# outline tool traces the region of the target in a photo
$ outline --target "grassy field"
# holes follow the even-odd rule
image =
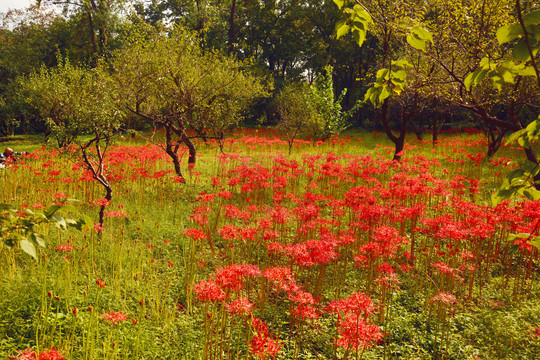
[[[480,133],[442,134],[439,145],[410,139],[400,164],[391,161],[393,150],[383,133],[351,132],[324,142],[297,141],[290,156],[287,145],[268,130],[240,130],[226,141],[223,154],[216,143],[198,144],[199,156],[195,168],[185,169],[187,183],[178,182],[166,153],[158,146],[141,139],[120,139],[107,153],[107,176],[114,190],[103,225],[94,223],[80,230],[63,231],[52,224],[40,224],[37,230],[45,235],[45,247],[37,247],[37,261],[18,246],[0,245],[0,358],[45,359],[390,359],[540,359],[540,294],[538,274],[538,251],[524,239],[513,239],[510,234],[539,232],[540,202],[506,202],[492,208],[489,197],[513,165],[511,161],[522,157],[518,149],[503,147],[494,158],[484,161],[485,139]],[[91,217],[95,222],[105,191],[92,179],[75,150],[61,152],[31,139],[0,144],[31,153],[7,169],[0,169],[0,202],[19,210],[18,222],[55,204],[71,204],[77,209],[64,216],[71,218]]]

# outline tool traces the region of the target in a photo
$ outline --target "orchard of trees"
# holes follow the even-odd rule
[[[95,79],[97,73],[103,74],[102,87],[106,94],[97,97],[117,124],[115,129],[161,127],[192,150],[186,130],[191,130],[201,138],[222,138],[225,130],[240,123],[250,124],[279,125],[289,139],[301,136],[325,139],[348,126],[381,127],[395,144],[397,159],[407,133],[413,132],[420,138],[429,129],[435,142],[441,127],[475,126],[482,129],[489,138],[488,156],[495,154],[505,135],[524,128],[538,113],[538,87],[535,78],[537,46],[536,20],[531,20],[529,37],[524,38],[514,26],[510,31],[518,37],[504,42],[496,30],[504,26],[519,25],[519,19],[538,10],[534,1],[368,1],[216,1],[208,0],[130,1],[122,0],[62,1],[42,0],[26,11],[12,11],[2,14],[0,54],[0,131],[2,135],[42,132],[55,138],[61,146],[70,143],[76,135],[87,130],[81,117],[59,101],[68,101],[89,111],[92,101],[88,96],[66,99],[60,91],[72,92],[65,80],[63,71],[83,71],[85,79]],[[41,104],[32,101],[32,95],[46,90],[37,87],[39,81],[48,82],[51,93],[41,95]],[[308,102],[303,114],[292,114],[287,104]],[[176,143],[169,143],[167,150],[174,162]],[[510,69],[505,64],[515,60],[521,68]]]

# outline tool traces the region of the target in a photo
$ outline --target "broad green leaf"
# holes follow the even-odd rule
[[[523,191],[523,195],[529,199],[534,201],[539,200],[540,200],[540,191],[533,188],[528,188],[530,189],[524,189]]]
[[[530,56],[525,39],[520,39],[516,45],[512,49],[512,56],[516,62],[517,61],[525,62],[530,59]]]
[[[60,229],[65,230],[67,229],[67,225],[64,219],[60,215],[56,214],[55,214],[52,216],[55,221],[55,226]]]
[[[523,18],[523,20],[525,25],[529,25],[540,24],[540,10],[536,10],[526,14]]]
[[[64,213],[70,212],[75,213],[79,212],[78,211],[73,205],[67,204],[68,205],[63,205],[60,210]]]
[[[519,130],[511,134],[508,138],[506,142],[506,145],[508,145],[515,141],[525,133],[528,131],[525,129],[521,129],[523,130]]]
[[[465,78],[464,82],[465,88],[466,86],[467,91],[470,91],[472,87],[476,86],[476,85],[482,81],[486,74],[487,74],[491,71],[490,70],[484,69],[479,69],[470,74]]]
[[[426,41],[420,38],[415,34],[408,34],[406,38],[406,39],[410,46],[411,46],[416,49],[420,50],[425,51]]]
[[[525,137],[521,137],[517,139],[518,144],[523,148],[527,149],[530,148],[530,144],[527,138]]]
[[[517,74],[523,76],[536,76],[536,73],[533,67],[531,66],[529,66],[517,71]]]
[[[29,255],[33,257],[34,259],[38,259],[37,258],[36,250],[34,244],[25,238],[23,238],[19,243],[21,249]]]
[[[360,5],[356,4],[357,5],[354,5],[353,9],[356,15],[357,16],[362,19],[369,23],[372,23],[372,19],[370,14]]]
[[[519,233],[517,234],[509,234],[508,236],[508,240],[511,241],[515,240],[516,239],[526,239],[530,237],[532,235],[529,233]]]
[[[381,68],[376,74],[377,81],[378,80],[380,79],[389,80],[390,76],[390,70],[386,68]]]
[[[353,36],[355,40],[359,47],[361,47],[366,37],[366,32],[364,31],[354,29],[356,30],[354,31],[353,32]]]
[[[367,31],[368,27],[368,25],[366,21],[362,21],[356,20],[352,22],[352,28],[358,30],[365,32]]]
[[[516,180],[524,180],[525,175],[525,171],[522,169],[518,168],[511,171],[507,176],[507,178],[510,184],[513,185],[514,182],[516,182]]]
[[[379,97],[379,101],[381,102],[390,96],[391,92],[391,90],[389,86],[384,86],[382,89],[382,90]]]
[[[348,33],[350,29],[349,25],[347,25],[346,21],[342,19],[337,22],[335,27],[336,31],[336,35],[337,39],[338,39]]]
[[[514,84],[514,77],[513,73],[504,68],[500,68],[499,70],[499,74],[500,74],[504,82],[507,83]]]
[[[524,160],[519,162],[520,166],[520,168],[533,175],[533,176],[537,174],[539,168],[537,164],[533,162],[528,160]]]
[[[417,27],[413,28],[414,35],[415,33],[420,39],[425,40],[432,42],[433,42],[432,34],[427,30],[419,27]]]
[[[32,233],[30,236],[32,241],[33,241],[39,245],[39,246],[44,247],[45,247],[45,243],[41,234],[36,233]]]
[[[467,91],[470,91],[475,79],[478,74],[478,70],[475,71],[470,73],[469,73],[464,80],[464,84]]]
[[[406,60],[401,59],[399,60],[393,61],[390,63],[394,66],[405,68],[410,68],[413,66]]]
[[[392,73],[393,77],[394,77],[401,80],[405,81],[406,79],[406,72],[403,70],[399,70],[397,71],[393,71]]]
[[[337,5],[339,9],[343,9],[342,8],[344,4],[344,0],[333,0],[336,5]]]
[[[366,102],[369,101],[374,91],[374,88],[372,87],[368,89],[364,97],[364,100],[362,101]]]
[[[501,45],[505,43],[509,42],[523,35],[523,31],[522,27],[518,24],[517,23],[513,23],[513,24],[504,25],[497,30],[496,36],[499,43]]]
[[[540,249],[540,237],[535,237],[534,240],[529,241],[529,245],[530,244],[535,247],[539,249]]]

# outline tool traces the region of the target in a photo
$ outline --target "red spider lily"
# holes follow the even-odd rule
[[[260,359],[264,359],[266,356],[270,356],[275,359],[281,348],[281,344],[280,344],[274,339],[265,334],[257,333],[252,339],[250,344],[250,348],[252,352],[256,355],[258,355]]]
[[[10,359],[17,360],[63,360],[66,358],[60,354],[56,349],[52,349],[44,351],[38,355],[37,353],[30,348],[26,348],[24,351],[18,350],[18,353],[16,357],[10,357]]]
[[[456,303],[457,301],[456,297],[453,294],[440,291],[438,294],[430,299],[430,302],[433,303],[437,302],[446,305],[452,305]]]
[[[66,244],[62,244],[56,247],[55,250],[62,252],[68,252],[76,248],[72,245],[68,243]]]
[[[195,284],[194,288],[194,292],[196,293],[198,299],[204,302],[210,301],[222,301],[226,299],[227,295],[223,291],[215,282],[211,280],[206,281],[202,279],[199,283]]]
[[[105,216],[112,218],[123,217],[127,217],[128,215],[125,211],[121,210],[117,211],[109,211],[105,213]]]
[[[101,278],[100,278],[96,280],[96,285],[101,288],[105,288],[106,284],[106,282]]]
[[[296,302],[300,304],[307,304],[312,305],[316,303],[317,303],[317,301],[313,296],[311,293],[303,291],[304,290],[298,290],[296,291],[288,294],[288,297],[290,301]]]
[[[247,315],[251,314],[251,312],[254,306],[254,304],[250,302],[248,298],[244,297],[242,297],[230,303],[225,305],[225,310],[233,314],[239,315],[240,316]]]
[[[291,311],[292,314],[304,320],[309,318],[310,319],[316,319],[320,317],[320,315],[315,308],[309,305],[305,304],[297,304],[299,305],[295,309]]]
[[[99,206],[109,206],[109,204],[110,204],[108,200],[104,198],[98,200],[96,200],[92,202],[94,205]]]
[[[452,268],[448,265],[439,261],[437,262],[431,265],[431,266],[437,268],[440,272],[440,273],[452,276],[453,278],[456,274],[457,270],[453,268]]]
[[[248,212],[241,211],[238,207],[237,207],[233,205],[224,205],[223,207],[225,210],[225,216],[226,218],[237,219],[249,220],[252,216],[253,215]]]
[[[191,237],[192,240],[196,241],[203,240],[208,238],[207,235],[201,230],[192,228],[185,231],[184,230],[184,235]]]
[[[384,337],[380,330],[376,325],[369,324],[359,316],[352,314],[346,316],[345,320],[339,323],[338,331],[339,337],[337,340],[337,346],[347,349],[364,349],[374,345]]]
[[[224,225],[220,230],[219,228],[218,232],[222,238],[226,240],[235,239],[238,237],[239,231],[235,226],[231,225]]]
[[[360,292],[358,292],[353,294],[347,298],[343,299],[336,299],[328,303],[326,307],[327,311],[331,313],[346,314],[352,313],[358,316],[362,316],[367,317],[375,309],[372,305],[372,300],[366,295]]]
[[[109,313],[105,313],[101,314],[102,319],[106,321],[112,322],[113,326],[114,325],[118,322],[125,321],[129,319],[121,312],[111,312]]]
[[[220,288],[230,290],[241,290],[243,287],[243,282],[244,278],[251,277],[259,276],[261,274],[260,270],[257,266],[253,265],[245,264],[233,264],[233,265],[219,269],[216,272],[214,278],[215,278],[215,282]]]

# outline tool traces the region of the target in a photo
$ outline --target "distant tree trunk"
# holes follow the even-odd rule
[[[421,141],[423,139],[424,127],[424,118],[423,116],[419,116],[418,118],[418,122],[414,128],[415,136],[416,134],[417,139]]]
[[[495,154],[502,144],[502,141],[506,133],[507,132],[503,129],[496,128],[496,129],[491,128],[487,128],[488,149],[486,154],[486,158],[490,158]]]
[[[231,9],[230,8],[229,27],[229,34],[228,32],[229,38],[229,54],[233,54],[235,49],[236,35],[235,25],[236,5],[236,0],[232,0]]]
[[[432,124],[431,128],[432,132],[432,144],[433,146],[437,145],[438,141],[439,129],[440,115],[439,113],[435,113],[432,119]]]

